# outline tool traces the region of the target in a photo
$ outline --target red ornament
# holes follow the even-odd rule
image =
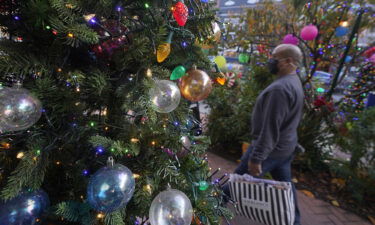
[[[186,5],[182,2],[177,2],[173,8],[172,7],[173,15],[174,17],[179,26],[185,26],[186,23],[188,18],[188,9]]]
[[[370,48],[363,53],[364,56],[368,58],[371,58],[374,53],[375,55],[375,47],[371,47],[373,48]]]
[[[318,108],[322,107],[326,107],[326,109],[330,112],[334,112],[335,110],[332,102],[327,102],[324,96],[318,96],[314,101],[314,106]]]
[[[130,43],[130,38],[127,34],[130,30],[122,24],[115,20],[108,20],[103,23],[103,28],[99,28],[97,31],[99,35],[102,39],[106,39],[106,40],[97,45],[93,46],[93,51],[99,56],[110,58],[116,50],[122,47],[127,47]]]

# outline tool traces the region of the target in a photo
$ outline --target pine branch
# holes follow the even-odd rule
[[[49,71],[49,67],[47,65],[47,60],[44,58],[42,59],[35,55],[29,52],[25,54],[25,49],[27,46],[23,44],[16,44],[12,42],[6,41],[0,41],[0,52],[5,52],[7,55],[0,55],[0,73],[6,75],[10,73],[16,74],[20,77],[24,75],[34,74],[38,72],[41,75],[46,73]]]
[[[57,16],[61,19],[66,23],[71,24],[73,24],[76,19],[75,16],[74,12],[79,12],[80,10],[77,6],[77,5],[76,1],[71,0],[67,3],[66,1],[56,0],[49,0],[51,7],[57,11]]]
[[[81,203],[72,201],[67,201],[69,202],[64,202],[60,203],[56,206],[57,210],[56,208],[55,214],[62,217],[67,220],[71,222],[79,222],[83,225],[90,225],[94,224],[94,221],[90,213],[91,208],[89,204],[85,203]]]
[[[105,218],[104,219],[105,224],[108,225],[125,225],[122,215],[120,211],[116,211],[109,214],[106,214]]]
[[[34,190],[39,189],[43,182],[45,173],[46,173],[48,162],[48,157],[47,153],[42,152],[40,156],[36,155],[34,151],[28,151],[22,159],[22,161],[18,164],[17,168],[13,171],[8,179],[8,183],[2,191],[1,194],[1,199],[8,200],[18,195],[19,192],[24,188],[30,188]]]
[[[63,21],[62,21],[57,18],[51,18],[50,23],[53,29],[57,31],[57,35],[64,40],[63,44],[69,45],[72,47],[77,48],[82,44],[80,43],[91,44],[95,44],[99,42],[99,37],[97,33],[90,28],[85,24],[77,24],[73,23],[65,25]]]

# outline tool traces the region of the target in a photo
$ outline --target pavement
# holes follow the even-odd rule
[[[334,206],[324,201],[314,198],[309,197],[297,190],[298,201],[301,213],[301,224],[304,225],[371,225],[371,223],[352,213],[344,210],[340,208]],[[212,153],[208,153],[208,162],[213,172],[220,167],[221,169],[215,176],[215,178],[220,178],[224,174],[233,172],[237,165],[236,163],[216,155]],[[240,216],[236,216],[231,220],[229,221],[230,225],[262,225],[262,224],[251,221],[248,218]],[[222,225],[228,225],[223,219]],[[235,215],[234,209],[230,207],[234,213]]]

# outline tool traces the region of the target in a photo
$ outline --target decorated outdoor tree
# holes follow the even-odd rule
[[[344,179],[344,184],[338,188],[333,183],[323,187],[334,190],[329,194],[339,195],[347,200],[352,196],[352,209],[365,215],[373,214],[374,197],[367,197],[373,195],[372,187],[374,183],[373,170],[373,128],[372,123],[373,107],[365,107],[365,101],[374,89],[374,41],[369,38],[367,44],[359,41],[362,35],[374,29],[374,12],[373,1],[338,1],[334,0],[322,1],[294,0],[296,1],[261,1],[255,6],[248,9],[246,14],[239,17],[240,24],[226,24],[222,46],[232,49],[238,48],[238,61],[244,65],[243,82],[259,84],[259,79],[254,79],[260,66],[264,69],[274,47],[279,44],[284,43],[299,45],[304,55],[303,62],[299,69],[299,75],[304,86],[305,96],[305,104],[304,115],[299,128],[299,142],[306,150],[304,154],[298,154],[294,162],[296,170],[303,173],[312,174],[315,180],[317,174],[324,174],[333,179]],[[239,92],[231,98],[237,100],[245,98],[250,106],[256,99],[250,95]],[[248,117],[251,117],[251,106],[246,108]],[[270,78],[270,74],[263,72],[258,75]],[[222,98],[218,105],[225,105]],[[212,108],[215,113],[216,107],[213,103]],[[234,118],[241,114],[232,114]],[[233,118],[225,118],[226,122]],[[319,186],[323,183],[318,180]],[[215,119],[220,122],[220,117]],[[231,104],[232,100],[225,104]],[[242,87],[251,86],[247,84]],[[216,95],[209,98],[214,99]]]
[[[330,144],[329,134],[331,129],[325,125],[336,125],[330,122],[335,115],[331,112],[338,111],[342,112],[345,107],[341,107],[340,101],[334,104],[332,97],[339,87],[347,92],[346,99],[351,101],[357,97],[351,87],[356,84],[347,82],[346,77],[350,74],[363,77],[360,92],[363,97],[373,89],[371,81],[373,64],[371,56],[365,56],[364,52],[373,45],[365,46],[359,46],[360,34],[367,29],[373,29],[374,19],[373,15],[374,11],[368,1],[307,1],[297,0],[293,1],[274,2],[268,1],[258,3],[256,7],[248,9],[246,15],[240,17],[240,24],[228,24],[226,30],[225,45],[229,48],[238,48],[240,62],[245,64],[250,70],[260,66],[264,66],[274,47],[279,44],[284,43],[298,45],[302,50],[304,57],[299,74],[304,85],[306,98],[305,111],[305,117],[301,125],[300,140],[311,153],[316,150],[316,159],[323,159],[321,150]],[[322,160],[311,160],[313,164]],[[249,60],[242,60],[246,55]],[[319,168],[320,164],[312,166]],[[369,80],[367,84],[362,83]],[[348,84],[343,87],[344,82]],[[354,112],[351,109],[348,113]],[[234,33],[237,35],[228,35]],[[256,18],[264,18],[260,20]]]
[[[213,33],[212,26],[215,16],[211,3],[196,0],[180,1],[165,0],[159,1],[134,0],[128,1],[94,0],[0,0],[0,30],[5,35],[0,41],[0,188],[1,192],[0,211],[0,225],[39,224],[143,224],[150,223],[154,225],[169,224],[181,225],[196,224],[219,224],[219,216],[229,216],[228,211],[222,207],[220,185],[225,181],[224,177],[211,182],[214,171],[210,171],[204,153],[210,139],[199,135],[199,124],[188,107],[190,102],[198,101],[207,97],[211,90],[211,79],[205,71],[211,71],[210,63],[195,42],[208,39]],[[181,78],[178,84],[172,80]]]
[[[345,97],[341,100],[340,107],[342,108],[343,112],[358,113],[362,112],[366,107],[369,96],[369,90],[375,90],[375,65],[371,62],[367,62],[360,64],[360,69],[359,67],[358,75],[353,83],[348,86],[348,88],[345,92]]]

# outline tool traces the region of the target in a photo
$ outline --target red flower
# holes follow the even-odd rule
[[[324,96],[318,96],[314,101],[313,103],[315,107],[319,108],[323,106],[325,106],[328,111],[333,112],[335,111],[334,107],[332,102],[328,102],[326,101]]]
[[[325,97],[321,96],[318,96],[314,101],[314,106],[319,107],[326,105]]]

